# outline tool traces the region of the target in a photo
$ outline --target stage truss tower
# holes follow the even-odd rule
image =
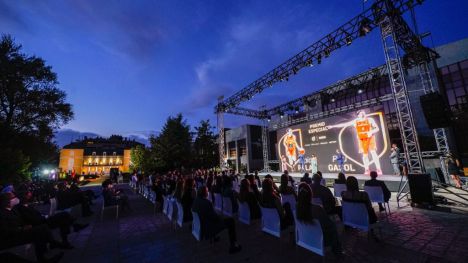
[[[222,111],[218,111],[217,113],[217,117],[218,137],[218,143],[219,159],[220,169],[223,169],[225,166],[225,141],[224,122],[224,112]],[[224,96],[219,96],[218,99],[218,104],[222,102],[224,98]]]
[[[410,102],[402,65],[400,53],[394,28],[393,17],[389,14],[392,7],[387,1],[386,10],[382,10],[382,14],[375,13],[376,16],[383,15],[375,21],[379,23],[387,68],[391,87],[394,98],[403,146],[405,151],[404,152],[407,163],[409,173],[414,173],[418,174],[426,172],[425,171],[415,125]]]
[[[268,129],[268,122],[267,118],[262,118],[262,141],[263,161],[263,167],[264,165],[262,172],[270,172],[269,161],[269,152],[268,147],[269,149]],[[266,105],[262,105],[264,106],[260,107],[260,112],[265,112],[266,110]]]

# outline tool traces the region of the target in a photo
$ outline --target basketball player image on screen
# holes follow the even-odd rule
[[[374,135],[380,131],[379,127],[375,122],[373,118],[367,116],[365,111],[361,110],[357,112],[357,118],[351,121],[344,123],[329,126],[329,128],[342,128],[350,126],[354,126],[357,135],[359,152],[362,156],[365,172],[365,174],[370,174],[369,165],[370,167],[369,152],[372,157],[372,161],[375,165],[376,170],[379,175],[383,174],[382,173],[379,157],[377,153],[376,140]]]
[[[296,164],[297,158],[297,151],[302,148],[298,145],[296,138],[296,137],[293,133],[292,129],[287,129],[287,132],[285,136],[283,141],[283,145],[285,149],[286,156],[289,164],[289,165],[293,171],[294,169],[294,165]]]

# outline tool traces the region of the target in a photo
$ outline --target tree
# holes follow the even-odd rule
[[[36,166],[43,162],[47,162],[57,157],[57,148],[52,142],[54,130],[65,124],[73,118],[72,106],[66,102],[66,96],[65,92],[57,88],[58,83],[57,78],[51,67],[46,65],[44,60],[38,57],[27,55],[21,52],[22,45],[15,44],[11,36],[3,35],[0,42],[0,146],[0,157],[13,153],[17,157],[10,160],[11,167],[19,167],[14,172],[8,173],[4,169],[0,169],[1,180],[15,180],[15,177],[25,177],[30,166]]]
[[[135,170],[146,171],[148,167],[148,162],[150,162],[149,157],[150,159],[150,155],[149,151],[143,146],[139,145],[133,148],[132,148],[130,153],[131,161],[130,170]]]
[[[202,120],[199,127],[195,127],[196,132],[196,136],[193,147],[194,159],[194,167],[201,168],[209,168],[217,166],[219,162],[218,150],[216,142],[216,137],[213,132],[214,127],[210,124],[209,120]]]
[[[154,169],[161,171],[165,171],[173,169],[177,169],[190,166],[191,158],[191,147],[192,137],[190,131],[190,127],[183,118],[182,114],[179,114],[175,117],[169,117],[163,127],[159,136],[150,138],[151,148],[151,154],[152,164],[154,165]]]

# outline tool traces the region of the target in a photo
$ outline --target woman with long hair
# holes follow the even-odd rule
[[[263,180],[262,185],[261,201],[260,203],[262,207],[267,208],[276,208],[277,211],[280,218],[281,229],[284,229],[293,224],[294,219],[292,213],[291,207],[290,207],[289,203],[285,203],[284,208],[281,204],[281,199],[274,190],[273,183],[272,179],[267,178]]]
[[[238,199],[242,203],[243,203],[247,202],[250,212],[250,220],[262,218],[261,217],[261,212],[259,204],[256,196],[250,185],[250,181],[244,178],[241,181]]]
[[[188,222],[192,221],[192,217],[191,208],[194,200],[196,196],[195,183],[194,179],[190,177],[189,177],[187,178],[186,178],[183,184],[183,188],[182,195],[180,202],[183,208],[183,222]]]
[[[308,184],[303,182],[299,186],[298,198],[297,202],[296,211],[296,217],[299,222],[306,224],[314,224],[314,219],[318,220],[321,226],[324,238],[325,245],[331,246],[333,253],[338,254],[342,254],[342,248],[338,236],[336,225],[328,216],[324,209],[320,206],[311,203],[312,197],[312,189]]]
[[[282,174],[280,183],[279,192],[280,194],[285,195],[294,195],[295,199],[297,199],[297,195],[293,187],[289,185],[290,179],[289,181],[289,176],[286,174]]]

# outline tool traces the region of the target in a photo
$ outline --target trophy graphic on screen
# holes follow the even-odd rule
[[[341,128],[339,139],[341,148],[341,135],[345,129],[349,127],[353,127],[355,132],[358,144],[358,151],[362,156],[363,165],[346,155],[346,153],[342,150],[343,154],[349,159],[355,162],[364,167],[365,174],[370,174],[370,165],[374,162],[377,173],[381,175],[382,173],[380,161],[380,156],[377,152],[376,136],[381,130],[379,126],[371,115],[378,115],[382,118],[380,113],[366,114],[366,112],[362,110],[357,112],[357,117],[350,121],[329,126],[328,127],[329,129],[334,128]],[[371,160],[369,158],[369,153],[373,159]]]

